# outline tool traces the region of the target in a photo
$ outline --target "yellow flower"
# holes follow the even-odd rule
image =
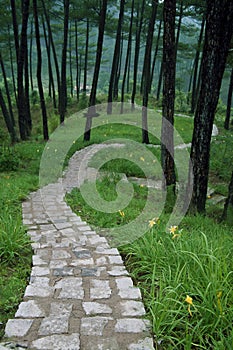
[[[119,210],[119,213],[121,217],[124,217],[125,215],[124,211]]]
[[[211,195],[208,195],[207,198],[210,199],[211,199]]]
[[[154,219],[150,220],[149,221],[149,227],[152,228],[156,223]]]
[[[179,226],[171,226],[169,230],[171,234],[172,233],[173,234],[177,231],[178,227]]]
[[[142,184],[140,184],[140,187],[143,188],[145,186]]]
[[[154,218],[151,220],[149,220],[149,226],[151,229],[154,225],[159,223],[159,218]]]
[[[193,305],[192,298],[193,297],[191,297],[188,295],[187,294],[185,301],[186,302],[191,305]]]
[[[145,160],[144,157],[140,157],[140,160],[143,161]]]
[[[186,302],[189,304],[188,307],[188,311],[190,316],[192,316],[191,307],[192,304],[193,306],[192,298],[191,297],[187,295],[185,301]]]

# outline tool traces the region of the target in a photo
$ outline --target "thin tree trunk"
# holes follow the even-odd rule
[[[69,7],[70,3],[69,0],[64,0],[64,18],[63,45],[62,54],[61,75],[61,80],[59,105],[60,121],[61,124],[64,123],[67,104],[67,93],[66,72],[66,64],[67,54],[68,34],[69,13]]]
[[[17,91],[15,79],[14,66],[13,59],[12,48],[10,38],[10,28],[8,24],[8,37],[9,49],[10,59],[11,73],[13,85],[14,94],[15,98],[16,105],[18,104],[17,93]]]
[[[222,216],[222,220],[229,222],[232,226],[233,224],[233,172],[232,172],[230,184],[229,185],[228,196],[225,202],[224,208]]]
[[[151,78],[150,87],[150,91],[148,92],[151,92],[151,88],[153,80],[155,67],[157,57],[159,46],[160,37],[161,33],[162,25],[162,20],[161,18],[159,25],[158,34],[157,38],[156,45],[155,49],[154,54],[152,65]]]
[[[11,7],[12,19],[14,35],[15,47],[17,61],[18,63],[19,55],[19,39],[18,26],[16,12],[15,0],[11,0]]]
[[[180,10],[178,23],[176,37],[176,57],[177,55],[178,47],[180,35],[181,28],[181,24],[183,15],[183,0],[181,0],[180,6]]]
[[[118,59],[118,61],[117,66],[118,66],[116,75],[114,83],[113,92],[113,100],[116,101],[118,100],[119,84],[120,76],[121,72],[122,60],[123,49],[124,37],[123,32],[121,36],[120,53]]]
[[[31,21],[31,26],[30,39],[29,56],[30,73],[30,81],[31,89],[33,92],[34,88],[33,79],[33,74],[32,69],[33,71],[32,65],[33,67],[32,62],[32,55],[33,39],[33,21]]]
[[[9,134],[11,138],[11,142],[14,143],[18,141],[14,126],[13,124],[10,116],[6,105],[4,100],[1,88],[0,89],[0,104],[5,123],[7,127]]]
[[[224,123],[224,128],[227,130],[229,130],[230,123],[231,109],[232,100],[233,86],[233,69],[232,67],[231,72],[229,87],[228,91],[227,108],[226,115]]]
[[[142,96],[144,91],[146,83],[145,83],[145,76],[146,78],[149,72],[149,76],[151,72],[151,56],[153,40],[154,32],[155,21],[157,12],[157,4],[158,3],[154,4],[154,0],[152,3],[152,10],[150,19],[148,29],[146,44],[144,58],[143,68],[142,72],[141,85],[141,92]],[[148,68],[148,64],[149,62],[150,66]],[[147,83],[148,84],[150,85],[150,83]]]
[[[7,80],[5,69],[4,63],[2,59],[1,50],[0,53],[0,64],[2,72],[3,77],[4,79],[4,83],[7,99],[8,103],[9,115],[11,119],[13,126],[15,126],[15,123],[13,111],[11,100],[10,93]]]
[[[134,0],[132,0],[132,5],[131,11],[130,24],[128,38],[128,42],[126,56],[124,71],[123,79],[122,83],[121,96],[121,113],[123,113],[124,96],[125,90],[125,86],[127,75],[128,70],[129,72],[129,66],[131,49],[132,45],[132,31],[133,23],[134,5]]]
[[[26,98],[24,86],[23,81],[24,83],[24,76],[25,60],[27,49],[27,31],[29,12],[29,8],[30,0],[24,0],[23,3],[22,23],[21,34],[21,40],[19,48],[18,59],[18,72],[17,76],[18,80],[18,116],[20,136],[22,140],[26,140],[30,132],[28,129],[28,120],[27,111],[28,111]]]
[[[79,86],[79,65],[78,48],[78,35],[77,24],[77,20],[75,20],[75,49],[76,65],[76,89],[77,101],[79,101],[79,89],[80,91]]]
[[[200,33],[199,37],[198,42],[196,53],[194,61],[194,66],[193,79],[192,90],[191,109],[191,113],[194,113],[196,105],[198,92],[197,84],[198,70],[200,56],[201,46],[203,39],[204,30],[205,26],[205,13],[203,16]]]
[[[84,68],[84,76],[83,87],[83,91],[86,95],[87,87],[87,78],[88,64],[88,60],[89,44],[89,20],[87,17],[86,28],[86,40],[85,51]]]
[[[89,141],[90,139],[91,132],[92,118],[96,116],[97,116],[95,106],[96,102],[96,98],[97,88],[99,76],[101,61],[102,54],[103,48],[103,44],[105,25],[106,20],[107,4],[107,0],[103,0],[100,15],[98,34],[97,47],[95,66],[93,78],[91,91],[90,95],[88,112],[86,116],[86,123],[84,135],[84,141]]]
[[[25,96],[26,110],[27,108],[26,114],[27,134],[28,138],[30,136],[32,128],[32,123],[30,107],[30,91],[29,76],[29,72],[28,53],[28,45],[26,41],[25,61],[24,67],[24,71],[25,79],[24,77],[25,85]]]
[[[137,81],[138,67],[140,48],[140,43],[141,35],[143,20],[144,13],[145,7],[145,0],[142,0],[141,11],[141,17],[140,14],[140,7],[138,2],[138,6],[137,11],[136,30],[136,34],[135,51],[134,60],[133,79],[133,83],[131,101],[132,105],[132,109],[134,109],[134,106],[137,89]],[[140,20],[139,18],[140,15]]]
[[[155,22],[157,11],[157,0],[153,0],[152,5],[152,10],[148,28],[145,53],[144,62],[143,72],[144,72],[142,79],[143,93],[143,97],[142,120],[142,142],[148,144],[149,144],[149,139],[148,126],[147,115],[148,99],[150,87],[151,77],[151,56],[153,40]]]
[[[33,10],[35,25],[36,44],[37,46],[37,80],[41,106],[42,114],[43,128],[43,132],[44,140],[48,140],[49,139],[48,126],[47,115],[45,102],[43,88],[41,73],[42,63],[42,56],[41,51],[40,36],[39,25],[37,7],[37,0],[33,0]]]
[[[110,77],[108,95],[108,102],[107,113],[110,114],[112,113],[113,92],[113,88],[115,83],[115,79],[117,78],[117,74],[119,61],[120,48],[121,40],[121,34],[123,22],[124,14],[124,10],[125,0],[121,0],[120,5],[120,9],[118,23],[116,38],[114,53]]]
[[[72,99],[73,97],[73,78],[72,61],[72,37],[71,33],[73,32],[71,32],[72,26],[71,28],[71,23],[70,23],[69,40],[69,59],[70,75],[70,92]]]
[[[163,113],[162,120],[161,143],[161,157],[162,167],[165,179],[166,186],[172,186],[173,191],[175,194],[175,187],[176,181],[174,159],[174,131],[173,127],[174,123],[174,112],[175,90],[176,57],[175,30],[176,0],[164,0],[164,24],[163,47]]]
[[[57,107],[56,95],[55,90],[55,86],[54,82],[52,66],[51,59],[51,48],[50,43],[51,45],[50,37],[47,37],[46,29],[44,19],[42,15],[42,23],[44,36],[46,48],[47,54],[48,63],[49,81],[49,96],[52,97],[53,101],[53,106],[55,110]]]
[[[48,39],[49,43],[51,43],[51,47],[52,49],[54,62],[56,74],[57,80],[58,99],[58,101],[60,101],[61,89],[60,78],[60,74],[58,62],[55,46],[53,39],[53,37],[50,22],[48,14],[46,9],[44,0],[41,0],[45,17],[47,25],[48,33],[49,38]]]

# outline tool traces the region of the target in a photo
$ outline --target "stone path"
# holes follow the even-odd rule
[[[80,164],[80,160],[91,151],[96,152],[92,146],[87,149],[76,153],[69,163],[69,167],[64,179],[49,185],[29,196],[28,200],[23,203],[23,223],[28,226],[28,233],[31,237],[34,254],[30,281],[25,291],[24,298],[15,314],[15,318],[8,321],[5,330],[6,339],[4,345],[0,344],[0,349],[10,349],[15,345],[17,349],[76,350],[153,350],[153,342],[150,332],[150,323],[145,318],[145,311],[142,303],[140,290],[133,286],[133,282],[124,266],[120,255],[116,248],[111,248],[105,238],[100,236],[76,215],[71,210],[64,200],[64,191],[70,191],[73,187],[77,187],[83,179],[77,179],[77,170]],[[86,169],[92,175],[92,169]]]

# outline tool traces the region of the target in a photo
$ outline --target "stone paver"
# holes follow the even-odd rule
[[[150,324],[145,318],[145,310],[141,300],[141,294],[139,289],[135,287],[125,267],[117,249],[110,246],[105,238],[99,235],[76,215],[71,210],[64,200],[64,194],[75,187],[79,187],[84,180],[76,175],[82,159],[88,160],[96,151],[96,146],[90,146],[72,156],[67,170],[63,179],[31,194],[23,204],[23,223],[27,225],[34,252],[32,262],[33,266],[29,283],[25,291],[24,299],[19,306],[14,319],[9,320],[5,329],[6,342],[0,345],[0,349],[6,349],[13,348],[13,342],[16,349],[45,350],[153,350],[153,342],[150,332]],[[86,174],[90,179],[97,174],[93,169],[87,169]],[[99,144],[98,148],[107,147]]]

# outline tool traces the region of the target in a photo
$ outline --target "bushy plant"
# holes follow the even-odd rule
[[[22,225],[20,216],[15,214],[14,218],[7,207],[1,210],[0,221],[0,260],[9,264],[13,265],[18,258],[26,252],[24,251],[30,251],[30,242],[29,238],[26,234],[24,227]]]
[[[20,159],[15,149],[11,147],[7,146],[1,146],[0,149],[0,172],[11,171],[16,171],[19,167],[20,163]]]

